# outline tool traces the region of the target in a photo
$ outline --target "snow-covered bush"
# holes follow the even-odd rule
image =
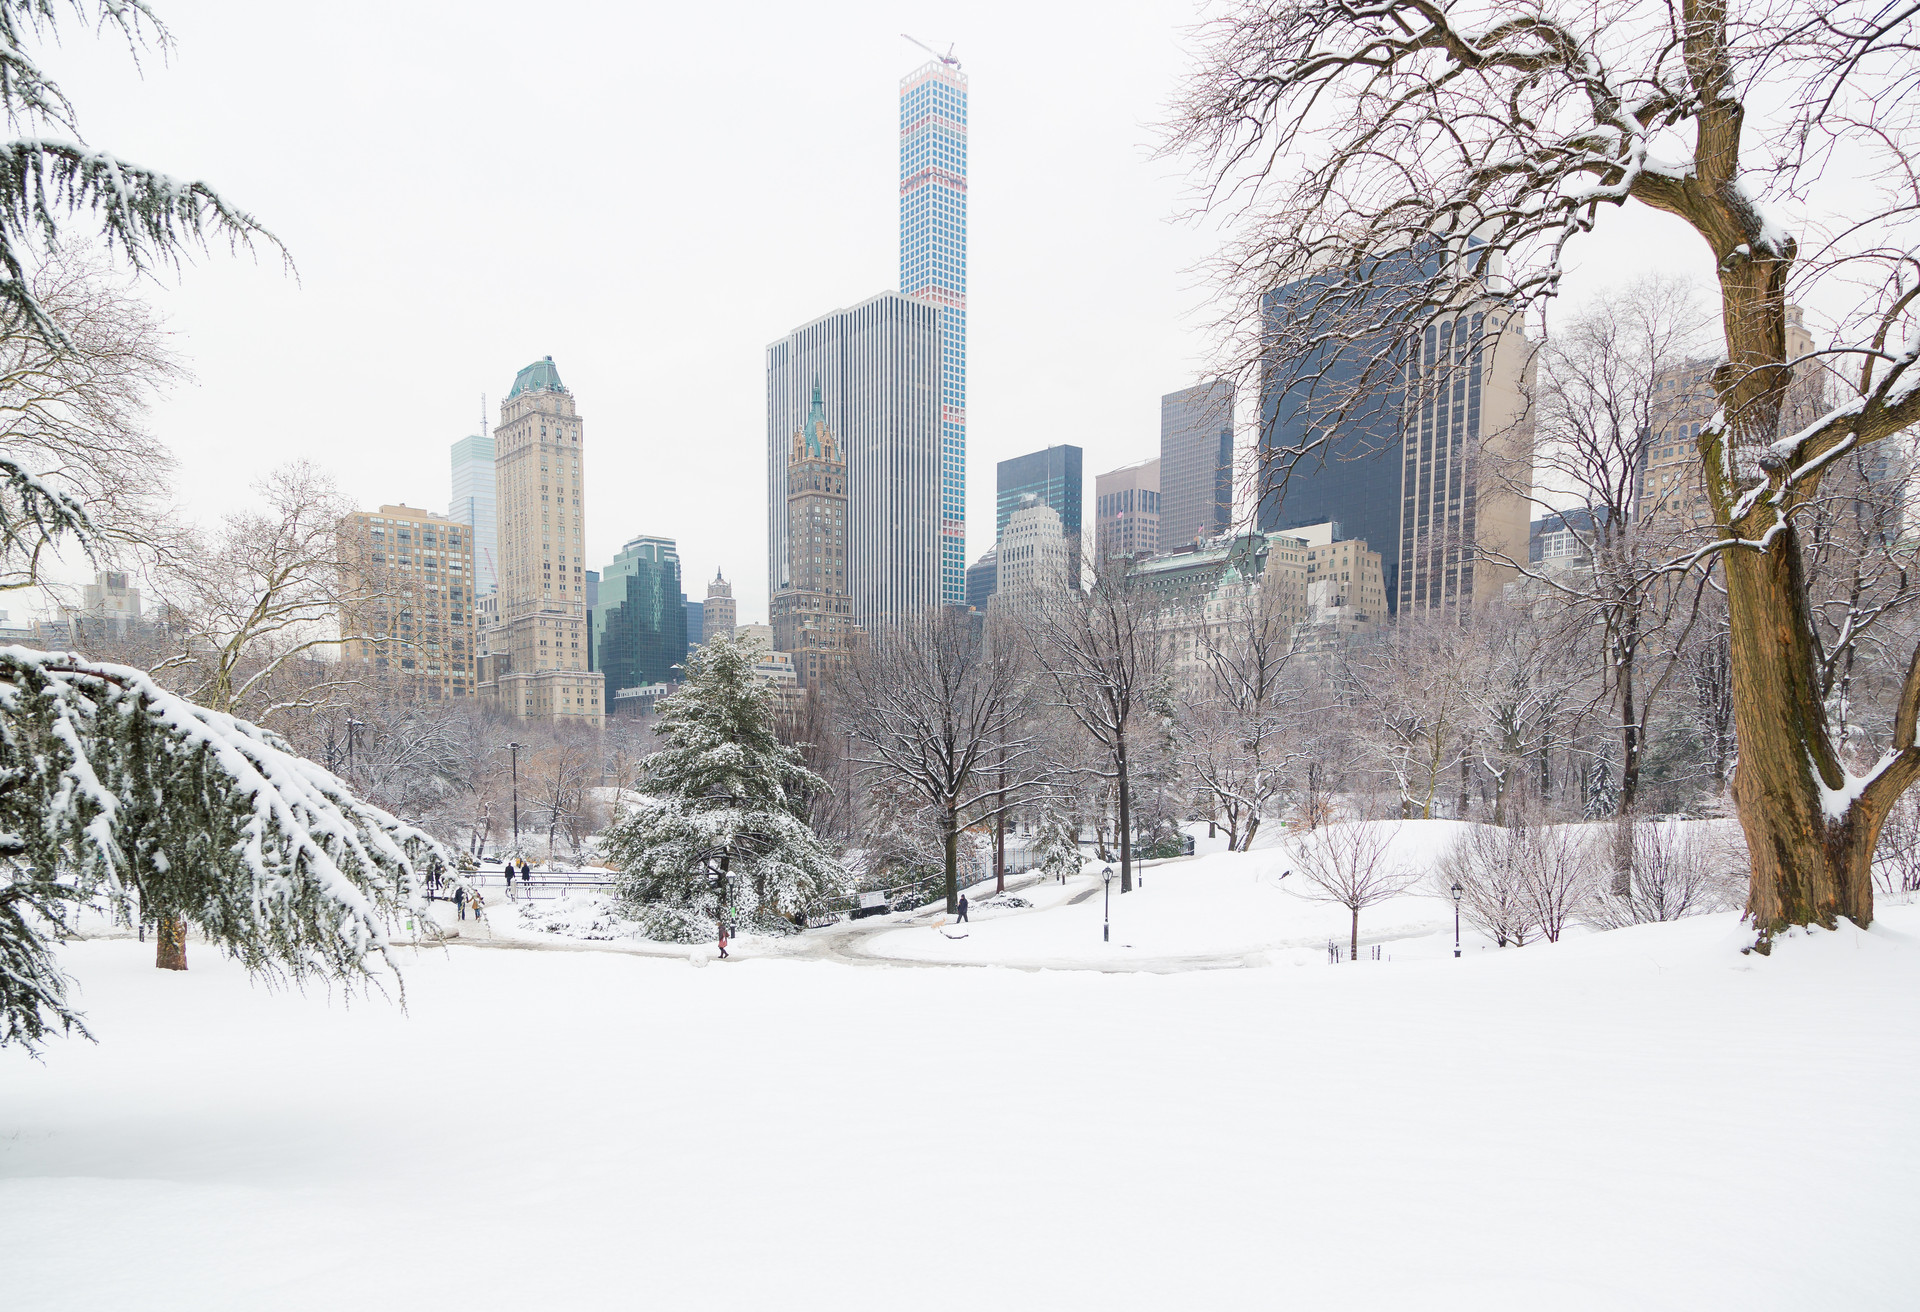
[[[1433,892],[1450,899],[1454,885],[1460,887],[1461,916],[1493,938],[1498,946],[1522,946],[1536,934],[1557,942],[1566,927],[1583,916],[1596,893],[1602,867],[1591,839],[1594,827],[1571,825],[1528,825],[1509,828],[1476,824],[1455,840],[1442,859],[1433,881]]]
[[[51,1029],[69,1030],[79,1024],[44,948],[72,905],[93,902],[122,924],[190,924],[255,974],[352,980],[370,978],[375,958],[385,962],[388,927],[402,909],[424,918],[423,879],[451,864],[448,853],[428,835],[359,800],[325,769],[291,754],[276,735],[166,692],[137,670],[13,647],[0,649],[0,965],[0,1039],[34,1045]]]
[[[1737,826],[1729,822],[1662,821],[1633,822],[1626,847],[1630,864],[1627,881],[1594,895],[1582,915],[1598,929],[1676,920],[1687,916],[1737,909],[1743,904],[1746,882],[1746,851]]]

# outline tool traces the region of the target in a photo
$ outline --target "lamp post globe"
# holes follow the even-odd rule
[[[1459,882],[1455,881],[1451,886],[1450,891],[1455,907],[1455,933],[1454,956],[1458,959],[1461,955],[1460,930],[1460,910],[1463,888]]]

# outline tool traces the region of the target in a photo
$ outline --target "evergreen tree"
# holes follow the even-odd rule
[[[684,689],[660,703],[656,734],[667,745],[645,761],[640,789],[645,795],[610,832],[602,849],[621,873],[616,879],[617,894],[636,915],[661,905],[706,917],[747,914],[759,928],[778,928],[786,918],[851,891],[851,876],[806,822],[809,796],[828,785],[803,765],[799,751],[780,742],[774,728],[772,686],[754,672],[755,651],[745,639],[713,640],[689,655]]]
[[[0,1042],[35,1046],[52,1030],[84,1032],[47,947],[78,904],[93,903],[124,924],[193,924],[255,974],[287,978],[368,979],[387,959],[388,927],[400,913],[424,917],[423,878],[444,866],[445,852],[433,838],[354,798],[331,773],[292,754],[274,734],[165,692],[139,670],[13,648],[0,649]]]

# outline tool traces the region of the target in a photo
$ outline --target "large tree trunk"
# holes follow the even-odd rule
[[[1359,907],[1351,907],[1351,925],[1349,959],[1350,963],[1358,963],[1358,925]]]
[[[156,928],[156,968],[183,971],[188,969],[186,950],[186,924],[181,918],[170,916],[161,916]]]
[[[1618,674],[1623,756],[1619,808],[1621,813],[1630,815],[1636,802],[1642,756],[1634,674],[1634,666],[1638,644],[1638,615],[1630,608],[1626,621],[1627,631],[1615,648]]]
[[[1823,792],[1844,787],[1845,774],[1831,748],[1811,641],[1812,630],[1797,534],[1787,527],[1767,551],[1737,550],[1726,553],[1725,565],[1732,624],[1733,700],[1741,753],[1732,788],[1751,859],[1748,913],[1764,944],[1774,932],[1797,923],[1833,926],[1840,916],[1866,927],[1872,920],[1871,854],[1895,791],[1882,803],[1877,790],[1863,793],[1837,817],[1827,814]]]
[[[1133,877],[1129,766],[1125,736],[1119,738],[1115,755],[1118,804],[1117,824],[1121,858],[1121,890],[1123,894],[1132,891]]]

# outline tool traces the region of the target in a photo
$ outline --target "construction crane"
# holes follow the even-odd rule
[[[960,62],[953,54],[954,45],[950,43],[947,53],[943,55],[929,46],[908,34],[902,33],[902,37],[927,52],[943,64],[955,68],[960,68]]]

